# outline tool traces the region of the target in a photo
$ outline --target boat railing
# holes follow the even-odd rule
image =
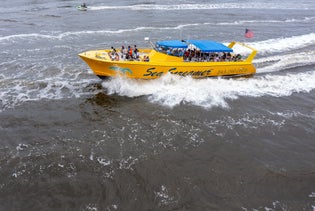
[[[252,47],[240,42],[232,41],[234,42],[231,42],[228,46],[229,48],[233,48],[233,46],[235,46],[237,44],[242,46],[246,48],[251,50],[251,52],[247,58],[246,57],[245,62],[247,62],[251,63],[256,55],[257,54],[257,50]]]

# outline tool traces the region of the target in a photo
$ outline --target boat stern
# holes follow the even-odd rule
[[[252,63],[253,60],[257,53],[257,50],[252,47],[240,42],[236,42],[234,41],[232,42],[227,46],[232,49],[235,45],[239,45],[244,47],[250,50],[251,52],[247,57],[245,60],[246,62],[251,63]]]

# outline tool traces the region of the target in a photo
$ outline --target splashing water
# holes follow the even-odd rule
[[[303,73],[282,75],[269,75],[248,79],[229,79],[213,78],[198,80],[188,77],[181,78],[170,74],[153,81],[141,81],[129,79],[116,78],[106,82],[103,82],[103,87],[106,88],[109,94],[117,94],[123,96],[133,97],[140,96],[148,96],[148,99],[152,102],[172,107],[182,103],[191,104],[207,108],[216,107],[229,107],[227,101],[236,99],[241,96],[258,97],[264,96],[266,95],[276,97],[288,96],[293,93],[304,92],[309,92],[315,88],[315,84],[313,82],[315,79],[315,72],[313,71]]]

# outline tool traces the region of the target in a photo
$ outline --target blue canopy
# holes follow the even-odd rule
[[[232,52],[234,51],[230,48],[229,48],[223,44],[215,41],[209,40],[187,40],[186,42],[190,44],[192,44],[198,48],[203,52]]]
[[[173,48],[187,48],[188,46],[188,45],[180,40],[167,40],[163,41],[158,41],[157,44],[159,46],[161,46]]]
[[[191,44],[195,46],[201,50],[203,52],[232,52],[234,51],[230,48],[221,43],[215,41],[209,40],[165,40],[163,41],[159,41],[156,43],[158,47],[163,46],[163,47],[176,48],[188,48],[188,45]]]

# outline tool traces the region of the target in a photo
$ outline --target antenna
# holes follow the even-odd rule
[[[155,49],[155,45],[151,42],[149,37],[145,37],[144,40],[146,42],[150,44],[153,49]]]

